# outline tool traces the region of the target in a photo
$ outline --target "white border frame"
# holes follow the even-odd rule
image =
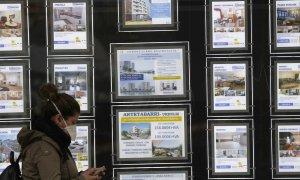
[[[192,129],[191,131],[192,125],[192,107],[190,103],[184,103],[186,104],[181,103],[183,104],[142,104],[136,105],[138,104],[128,105],[112,105],[111,107],[111,111],[112,137],[112,165],[125,165],[123,166],[132,165],[150,165],[157,164],[161,165],[170,164],[192,164],[193,160],[192,138]],[[114,135],[115,121],[116,116],[114,113],[114,109],[116,109],[121,106],[121,109],[129,109],[125,107],[137,107],[134,109],[138,109],[142,106],[145,107],[154,108],[157,106],[164,106],[169,109],[173,107],[176,108],[175,106],[186,106],[188,107],[186,117],[187,117],[186,121],[186,125],[190,127],[186,127],[186,132],[187,138],[186,136],[187,150],[186,148],[187,154],[187,159],[185,160],[180,160],[181,161],[187,161],[185,162],[175,162],[179,160],[173,160],[172,161],[174,162],[163,163],[164,160],[150,160],[153,161],[157,161],[158,163],[151,162],[147,163],[146,160],[144,160],[146,163],[138,163],[138,160],[134,161],[131,162],[133,163],[115,163],[119,161],[116,161],[114,156],[118,156],[117,155],[114,149],[114,143],[117,143],[114,141],[115,137]],[[161,161],[163,162],[158,162]]]
[[[237,57],[233,56],[235,57],[206,57],[206,103],[206,113],[207,117],[252,117],[254,112],[254,107],[253,98],[254,94],[253,81],[253,71],[254,67],[253,64],[253,60],[252,56],[241,56]],[[248,71],[246,71],[246,75],[247,73],[251,76],[248,77],[250,81],[249,84],[249,90],[251,90],[251,93],[249,93],[249,105],[248,103],[249,109],[249,113],[247,114],[242,112],[241,115],[238,115],[239,112],[236,111],[228,113],[219,113],[222,114],[226,114],[224,115],[218,115],[218,113],[214,113],[210,112],[211,110],[211,104],[209,104],[210,100],[210,98],[208,92],[210,91],[210,87],[208,74],[209,68],[212,70],[212,67],[209,66],[210,61],[212,61],[215,59],[224,59],[223,63],[224,62],[226,61],[234,63],[235,60],[236,62],[236,59],[240,59],[240,61],[246,61],[249,59],[250,60],[250,64],[248,64]],[[207,60],[210,59],[212,60]]]
[[[246,119],[207,119],[206,133],[207,139],[207,178],[210,179],[255,179],[255,169],[256,171],[255,164],[255,134],[254,123],[254,119],[248,119],[244,118]],[[248,178],[243,177],[235,178],[226,178],[225,176],[227,175],[219,175],[224,177],[217,178],[210,177],[210,171],[212,171],[212,169],[210,167],[210,157],[211,153],[210,150],[210,146],[209,135],[212,130],[209,125],[209,121],[217,121],[224,122],[220,124],[236,122],[241,121],[241,123],[243,123],[242,121],[249,121],[249,125],[251,125],[251,126],[248,130],[253,132],[250,134],[249,135],[250,138],[250,135],[253,141],[251,142],[251,138],[249,143],[253,143],[252,144],[252,148],[250,147],[249,146],[249,150],[252,150],[252,159],[251,156],[250,155],[249,164],[252,160],[252,163],[254,167],[249,167],[249,170],[253,169],[253,176]],[[240,175],[232,175],[235,176],[242,176]],[[251,146],[251,144],[248,145]],[[229,122],[226,122],[227,121]],[[251,176],[251,173],[250,174]]]
[[[183,103],[192,101],[191,100],[191,84],[190,65],[190,45],[189,41],[178,41],[174,42],[149,42],[129,43],[110,43],[110,92],[110,98],[112,103],[118,103],[122,104],[131,103],[146,103],[151,102],[155,103],[166,102],[178,102]],[[152,45],[161,45],[159,44],[165,45],[163,44],[177,45],[178,42],[178,44],[183,43],[181,44],[185,43],[187,44],[186,57],[185,61],[182,62],[184,63],[185,62],[187,66],[186,69],[188,71],[185,75],[186,81],[185,80],[186,86],[183,87],[186,88],[186,100],[157,100],[155,99],[166,98],[162,96],[162,97],[157,98],[151,98],[151,100],[144,100],[142,99],[147,99],[147,96],[146,96],[135,101],[121,101],[115,100],[114,95],[115,92],[113,90],[113,85],[115,82],[113,77],[115,76],[113,73],[113,58],[112,45],[143,45],[147,44]]]

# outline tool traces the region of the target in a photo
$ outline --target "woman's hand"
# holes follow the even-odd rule
[[[85,180],[101,180],[102,178],[102,176],[99,176],[95,173],[97,172],[97,168],[90,168],[85,171],[80,174],[84,177]]]

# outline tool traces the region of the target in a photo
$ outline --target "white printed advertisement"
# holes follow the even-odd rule
[[[277,144],[278,144],[277,150],[278,166],[278,171],[282,173],[285,172],[300,172],[300,126],[298,125],[279,125],[278,128],[278,135],[277,133],[278,140]]]
[[[172,4],[171,0],[138,0],[140,1],[134,0],[126,0],[124,1],[125,9],[125,25],[131,26],[134,25],[138,26],[147,25],[172,24]]]
[[[229,173],[244,172],[248,172],[248,139],[247,126],[214,126],[214,158],[215,160],[214,165],[214,169],[216,173]]]
[[[300,45],[300,16],[298,13],[300,10],[300,1],[276,1],[276,43],[277,47],[299,47]]]
[[[213,64],[213,107],[215,111],[222,110],[247,110],[247,84],[246,79],[247,81],[246,74],[247,72],[246,67],[247,67],[245,63],[238,64]]]
[[[86,19],[87,21],[86,14],[86,3],[82,2],[76,3],[53,3],[53,32],[54,50],[58,50],[81,49],[87,49],[87,34]]]
[[[148,49],[126,50],[118,50],[117,53],[118,81],[118,96],[138,96],[173,95],[184,95],[184,86],[183,53],[183,49],[180,48],[176,49]]]
[[[119,140],[119,158],[129,158],[138,160],[142,158],[165,159],[171,159],[182,158],[186,157],[186,151],[185,122],[185,116],[184,111],[138,111],[134,112],[119,112],[118,115],[119,126],[118,132]]]
[[[87,111],[88,109],[88,97],[87,76],[87,64],[55,64],[54,67],[54,75],[55,83],[59,91],[70,95],[75,98],[78,103],[79,103],[81,111]]]
[[[0,4],[0,18],[1,16],[0,23],[0,51],[21,51],[23,43],[22,42],[22,30],[23,26],[22,21],[22,7],[20,3],[16,3],[12,4]]]
[[[17,113],[24,112],[24,98],[23,91],[24,93],[23,74],[23,66],[0,66],[0,113]]]
[[[16,127],[12,128],[0,128],[0,175],[6,167],[10,165],[10,163],[9,156],[11,151],[14,151],[14,155],[15,159],[16,160],[19,155],[21,150],[21,146],[19,144],[17,140],[17,135],[21,129],[21,127]]]
[[[186,180],[186,174],[184,173],[177,173],[173,172],[175,173],[152,173],[134,174],[121,174],[120,176],[120,180]]]
[[[212,4],[212,47],[215,48],[246,48],[246,37],[245,30],[246,26],[245,9],[245,1],[213,1]]]
[[[280,110],[287,110],[300,109],[300,63],[277,63],[277,77],[276,81],[277,85],[277,109]]]
[[[89,168],[89,127],[87,126],[83,126],[79,125],[75,128],[77,129],[77,135],[75,141],[72,141],[69,147],[70,150],[77,167],[78,171],[84,171]]]

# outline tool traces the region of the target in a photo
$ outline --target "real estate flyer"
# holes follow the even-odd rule
[[[77,128],[77,135],[75,141],[72,141],[69,147],[70,150],[77,167],[78,171],[84,171],[89,168],[89,145],[89,127],[87,126],[78,125]]]
[[[299,47],[300,45],[300,15],[297,14],[300,10],[300,1],[298,0],[294,0],[296,1],[276,1],[276,22],[275,20],[276,26],[276,46],[279,47]]]
[[[231,173],[244,172],[248,172],[248,160],[249,162],[248,155],[248,140],[247,125],[243,126],[214,126],[213,132],[214,134],[213,144],[214,148],[214,166],[213,168],[215,173]]]
[[[117,81],[118,88],[118,96],[148,96],[163,95],[167,96],[178,95],[184,95],[184,76],[183,61],[184,63],[183,54],[183,48],[177,48],[175,49],[143,49],[121,50],[117,50],[118,83]]]
[[[87,19],[86,14],[86,2],[78,2],[76,3],[53,3],[53,38],[54,50],[58,50],[81,49],[87,49],[87,27],[86,23]]]
[[[146,173],[132,174],[125,174],[125,173],[120,175],[120,180],[186,180],[187,178],[185,173],[175,173],[177,172],[171,173],[154,173],[156,172],[150,173],[148,173],[144,172]]]
[[[246,63],[240,63],[238,64],[213,64],[213,102],[213,108],[215,111],[222,110],[247,110],[247,78],[246,74],[247,72],[246,67]]]
[[[15,155],[14,153],[15,161],[20,154],[21,148],[17,140],[17,135],[21,129],[21,127],[14,127],[12,128],[0,128],[0,155],[1,153],[0,160],[0,175],[6,167],[10,165],[9,156],[11,151],[14,151]]]
[[[78,103],[79,103],[81,111],[87,111],[89,107],[88,106],[88,101],[87,72],[88,74],[87,68],[88,70],[87,64],[54,64],[54,77],[55,83],[59,91],[59,92],[63,92],[68,94],[75,98]]]
[[[300,63],[277,63],[277,77],[276,81],[277,87],[277,109],[280,110],[285,110],[300,109]]]
[[[154,111],[138,111],[118,112],[118,146],[119,158],[131,159],[140,160],[141,158],[156,159],[180,159],[186,157],[186,148],[185,121],[186,123],[184,110],[172,111]]]
[[[0,113],[17,113],[24,112],[24,98],[23,94],[24,90],[23,77],[23,66],[0,66]]]
[[[212,25],[211,23],[212,30],[212,48],[246,48],[246,33],[245,35],[246,29],[246,21],[245,14],[246,16],[245,9],[245,1],[212,1]]]
[[[277,150],[277,155],[278,163],[277,168],[278,166],[278,172],[282,173],[285,172],[300,172],[300,125],[278,125],[277,143],[278,145]]]
[[[22,11],[22,7],[20,3],[2,4],[0,2],[0,51],[21,51],[23,46],[22,39]]]
[[[172,0],[124,0],[125,12],[125,25],[128,26],[134,26],[153,25],[157,25],[172,24]]]

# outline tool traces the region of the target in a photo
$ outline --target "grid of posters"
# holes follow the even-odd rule
[[[280,110],[287,110],[300,109],[300,63],[277,63],[277,77],[276,81],[277,85],[277,109]]]
[[[0,51],[18,51],[22,50],[22,7],[20,3],[15,3],[13,4],[0,4]]]
[[[247,125],[242,126],[214,126],[214,145],[213,143],[214,149],[214,165],[213,170],[214,168],[215,173],[231,173],[248,172],[248,140]]]
[[[245,1],[213,1],[212,4],[212,25],[211,23],[212,29],[212,48],[246,48],[246,40],[245,27],[246,21],[245,14],[246,16],[245,9]]]
[[[125,12],[125,25],[128,26],[138,26],[157,25],[165,25],[172,24],[172,0],[124,0]]]
[[[213,108],[215,111],[222,110],[247,110],[247,81],[246,83],[247,78],[246,73],[247,73],[246,68],[247,67],[245,63],[241,63],[237,64],[213,64],[213,80],[212,84],[213,90]]]
[[[119,179],[122,180],[186,180],[186,174],[184,173],[179,173],[173,172],[175,173],[150,173],[132,174],[121,174]]]
[[[72,141],[69,147],[70,150],[77,167],[78,171],[84,171],[89,168],[89,128],[88,126],[84,126],[78,125],[77,128],[77,135],[75,141]]]
[[[183,110],[179,110],[177,111],[140,111],[118,112],[118,146],[119,158],[133,159],[140,160],[141,158],[156,159],[178,159],[186,157],[186,147],[185,124],[185,114]]]
[[[81,111],[87,111],[89,107],[88,106],[88,101],[87,72],[88,74],[87,69],[88,69],[87,64],[54,64],[54,75],[55,83],[59,91],[59,92],[63,92],[68,94],[75,98],[78,103],[79,103]]]
[[[13,151],[15,152],[14,156],[16,160],[18,156],[19,156],[21,148],[18,142],[17,141],[17,135],[21,129],[21,127],[16,127],[12,128],[0,128],[0,175],[6,167],[10,165],[9,158],[10,152]]]
[[[23,66],[0,66],[0,113],[17,113],[24,112],[24,99],[23,92],[24,88],[23,79]]]
[[[77,2],[75,3],[53,3],[53,38],[54,50],[58,50],[81,49],[87,49],[87,29],[86,25],[87,21],[86,14],[86,2]]]
[[[298,0],[296,1],[276,1],[276,46],[279,47],[299,47],[300,45],[300,17],[299,13],[300,9],[300,1]]]
[[[117,84],[118,90],[118,96],[150,96],[163,95],[167,96],[178,95],[184,95],[184,84],[183,61],[183,50],[184,49],[180,48],[172,49],[144,49],[122,50],[117,50],[117,60],[118,80]]]
[[[277,165],[279,174],[280,173],[295,172],[300,172],[300,125],[278,125],[277,140],[278,147],[276,147],[277,149],[277,159],[278,165]]]

